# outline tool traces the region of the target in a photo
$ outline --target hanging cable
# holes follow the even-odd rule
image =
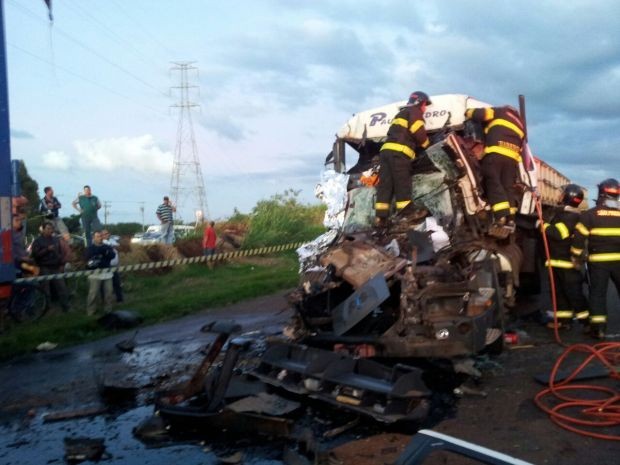
[[[115,63],[99,52],[83,43],[57,26],[54,26],[54,31],[69,41],[82,48],[128,76],[145,86],[155,91],[168,99],[169,95],[123,67]],[[33,11],[11,0],[9,0],[10,4],[21,12],[37,20],[47,23],[47,20],[45,20],[36,15]]]
[[[48,60],[20,47],[10,42],[6,42],[9,46],[31,57],[47,64],[53,67],[84,81],[96,86],[145,108],[159,115],[169,117],[166,113],[133,99],[130,97],[104,85],[90,79],[62,66],[55,64]]]

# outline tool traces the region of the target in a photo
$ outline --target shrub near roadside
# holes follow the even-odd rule
[[[322,221],[325,207],[321,205],[303,205],[297,199],[299,191],[288,190],[281,194],[277,194],[268,200],[259,201],[252,211],[249,228],[249,232],[244,242],[244,248],[250,248],[309,240],[324,232]]]

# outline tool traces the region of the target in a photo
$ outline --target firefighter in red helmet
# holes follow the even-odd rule
[[[561,327],[569,327],[574,317],[583,324],[587,324],[589,313],[588,303],[583,293],[583,277],[581,272],[575,265],[571,258],[570,248],[575,228],[580,218],[580,212],[578,208],[584,199],[584,190],[579,186],[572,183],[564,187],[560,201],[561,210],[556,213],[551,221],[543,225],[549,248],[550,258],[545,265],[553,268],[553,278],[556,295],[557,318]]]
[[[428,95],[420,90],[411,94],[406,105],[395,115],[388,130],[386,142],[382,146],[380,152],[380,166],[375,207],[376,217],[375,224],[380,227],[385,226],[390,212],[392,198],[395,199],[396,212],[399,213],[412,203],[411,196],[412,182],[411,163],[416,157],[416,153],[427,148],[430,144],[425,128],[424,115],[427,105],[432,103]]]
[[[619,293],[620,291],[620,207],[618,202],[620,194],[620,183],[615,179],[610,178],[605,180],[598,185],[598,196],[596,206],[582,214],[579,222],[576,226],[571,252],[577,260],[587,260],[590,285],[590,313],[589,322],[591,335],[599,339],[604,338],[607,324],[607,291],[610,278]]]

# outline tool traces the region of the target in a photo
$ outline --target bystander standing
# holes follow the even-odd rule
[[[90,186],[86,185],[85,184],[83,192],[72,202],[73,207],[81,214],[81,220],[86,240],[87,247],[92,244],[92,233],[101,230],[101,224],[98,218],[98,210],[101,208],[101,204],[97,196],[93,195]]]
[[[44,195],[41,200],[39,209],[41,214],[54,225],[55,231],[63,236],[68,233],[68,229],[59,215],[59,210],[62,205],[54,195],[53,187],[47,186],[44,189]]]
[[[120,264],[118,249],[119,244],[117,240],[111,236],[108,230],[104,229],[102,232],[103,239],[103,243],[112,247],[114,254],[114,258],[110,262],[110,267],[116,267]],[[120,275],[118,271],[113,271],[113,276],[112,280],[113,290],[116,298],[116,302],[122,302],[124,300]]]
[[[103,305],[104,311],[108,310],[111,303],[113,287],[112,282],[112,274],[108,269],[88,276],[89,282],[89,288],[87,300],[87,315],[94,315],[97,309],[97,301],[100,294],[103,296]],[[85,255],[88,269],[96,269],[109,268],[111,260],[114,258],[114,251],[111,246],[103,243],[103,235],[99,230],[93,233],[92,244],[86,248]]]
[[[215,255],[216,249],[216,242],[217,238],[214,226],[215,223],[212,220],[205,228],[204,232],[202,246],[203,244],[203,252],[204,256],[211,256]]]
[[[168,196],[163,196],[163,202],[157,209],[156,214],[161,224],[161,231],[163,238],[165,244],[172,244],[174,240],[173,214],[176,212],[176,208],[171,204]]]
[[[63,253],[59,238],[54,236],[54,227],[51,222],[47,221],[43,224],[41,235],[35,239],[32,245],[32,256],[39,267],[42,275],[56,274],[61,272],[64,265],[63,258]],[[50,283],[54,287],[62,308],[66,312],[69,310],[68,293],[63,279],[54,279],[50,281],[43,281],[42,285],[45,293],[51,300]]]

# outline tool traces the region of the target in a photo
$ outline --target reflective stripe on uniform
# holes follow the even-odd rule
[[[562,222],[559,222],[554,225],[559,232],[562,240],[568,238],[570,235],[570,233],[567,226]]]
[[[510,205],[508,201],[504,201],[493,205],[492,208],[493,212],[497,212],[503,210],[510,209]]]
[[[543,229],[545,232],[547,228],[551,226],[549,223],[544,223],[543,225]]]
[[[590,318],[590,322],[593,323],[598,324],[603,323],[603,324],[607,322],[607,316],[605,315],[591,315]]]
[[[375,202],[375,209],[378,210],[389,210],[390,206],[390,204],[388,203],[377,202],[376,204]]]
[[[572,319],[574,315],[574,312],[571,310],[557,310],[556,314],[557,318]]]
[[[411,200],[408,200],[404,201],[397,201],[396,204],[396,208],[397,210],[401,210],[411,203]]]
[[[489,107],[485,107],[484,110],[484,114],[483,121],[488,121],[494,118],[494,112],[493,108]],[[472,118],[475,111],[483,108],[470,108],[466,110],[466,118],[470,119]]]
[[[571,254],[579,256],[580,255],[583,253],[583,249],[581,249],[571,246],[570,251]]]
[[[590,235],[605,236],[620,236],[620,228],[594,228],[589,231]]]
[[[392,122],[391,124],[401,126],[405,128],[408,128],[408,122],[406,119],[402,118],[395,118]]]
[[[588,261],[591,262],[601,262],[620,261],[620,253],[598,253],[594,254],[590,254],[588,257]]]
[[[524,131],[515,124],[507,120],[503,119],[495,119],[487,126],[486,131],[495,126],[502,126],[507,128],[511,130],[517,134],[520,138],[524,138]]]
[[[521,162],[521,157],[519,153],[515,151],[499,146],[490,146],[485,148],[484,152],[485,154],[494,153],[509,157],[518,162]]]
[[[585,319],[589,317],[589,311],[585,310],[587,311],[583,311],[577,312],[576,311],[575,316],[578,320],[582,320]]]
[[[573,269],[574,268],[574,264],[572,262],[564,260],[553,259],[545,261],[545,266],[549,266],[557,268],[569,269]]]
[[[391,142],[385,142],[381,148],[381,150],[392,150],[397,152],[401,152],[413,159],[415,156],[415,152],[409,147],[405,145],[397,143]]]
[[[416,120],[412,125],[410,129],[410,132],[413,133],[417,132],[420,128],[424,126],[424,122],[420,120]]]
[[[515,214],[517,213],[518,209],[515,207],[511,207],[510,210],[510,214],[514,215]]]
[[[576,226],[575,229],[580,233],[585,236],[589,236],[590,233],[583,223],[579,222]]]

